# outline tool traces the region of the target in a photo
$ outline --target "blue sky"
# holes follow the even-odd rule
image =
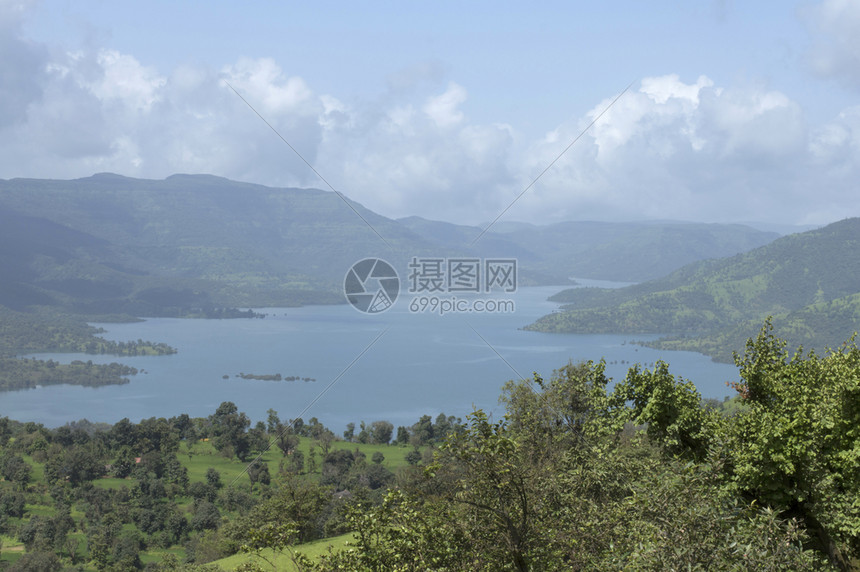
[[[679,219],[710,222],[753,221],[793,224],[822,224],[860,213],[860,2],[846,0],[753,2],[556,2],[312,3],[124,2],[68,1],[0,2],[0,178],[27,177],[76,178],[105,171],[146,178],[162,178],[174,173],[208,173],[267,185],[326,187],[225,84],[229,81],[336,189],[387,217],[416,216],[475,224],[495,218],[629,83],[633,86],[504,216],[508,221]]]

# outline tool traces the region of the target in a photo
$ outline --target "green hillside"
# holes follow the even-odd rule
[[[722,259],[693,263],[663,278],[617,290],[593,289],[571,289],[560,293],[552,299],[566,303],[564,310],[541,318],[526,329],[548,332],[604,333],[662,333],[668,336],[650,345],[663,348],[699,351],[728,362],[732,350],[740,349],[767,316],[773,316],[778,334],[793,344],[819,348],[839,344],[860,327],[860,258],[857,254],[860,243],[860,219],[847,219],[816,230],[787,236],[749,252]]]
[[[176,308],[231,306],[288,306],[310,303],[341,303],[340,285],[347,268],[363,256],[378,255],[398,260],[430,249],[423,240],[395,222],[368,211],[356,203],[347,204],[334,193],[305,189],[276,189],[201,175],[175,175],[161,181],[133,179],[107,173],[70,181],[19,179],[0,181],[0,265],[4,270],[0,279],[0,304],[16,309],[34,305],[59,305],[81,313],[176,314]],[[385,238],[385,242],[352,210],[353,208]]]

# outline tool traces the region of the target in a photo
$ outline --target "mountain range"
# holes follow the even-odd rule
[[[273,188],[205,175],[175,175],[162,180],[143,180],[105,173],[74,180],[0,179],[0,304],[17,311],[44,305],[86,315],[180,315],[192,308],[286,306],[313,303],[343,303],[342,285],[347,270],[354,262],[367,257],[382,257],[404,272],[412,256],[517,257],[521,285],[566,285],[572,277],[637,282],[661,276],[692,261],[735,254],[770,242],[779,235],[745,226],[684,223],[627,223],[571,222],[542,226],[520,223],[501,223],[482,234],[482,228],[414,218],[394,220],[377,214],[339,194],[313,189]]]

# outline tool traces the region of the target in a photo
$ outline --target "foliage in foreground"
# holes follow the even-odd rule
[[[508,383],[501,399],[507,404],[506,418],[494,422],[479,410],[470,416],[467,430],[451,436],[421,476],[388,493],[380,506],[353,507],[346,515],[357,536],[352,545],[306,565],[316,570],[489,570],[800,570],[857,568],[860,555],[860,418],[860,350],[850,344],[824,355],[786,355],[784,342],[772,337],[769,322],[736,360],[743,380],[736,386],[744,405],[731,415],[704,406],[692,383],[672,376],[662,362],[651,371],[634,368],[609,392],[602,362],[566,366],[548,382],[536,375],[533,380]]]

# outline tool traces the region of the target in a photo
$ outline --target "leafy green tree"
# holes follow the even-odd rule
[[[44,468],[46,478],[53,482],[59,482],[68,481],[70,485],[77,486],[84,482],[91,481],[105,474],[105,465],[91,446],[79,446],[73,445],[65,450],[54,444],[48,451],[48,459]]]
[[[188,490],[188,494],[193,498],[199,500],[204,500],[210,502],[214,502],[217,497],[217,490],[213,484],[196,481],[189,485]]]
[[[18,518],[22,517],[24,514],[26,499],[24,495],[20,492],[14,492],[10,490],[6,490],[0,489],[0,515]]]
[[[398,426],[397,431],[395,442],[399,445],[405,445],[409,443],[409,432],[407,428],[403,426]]]
[[[118,478],[125,478],[131,475],[136,466],[136,455],[134,450],[129,446],[123,444],[118,451],[112,465],[112,471],[114,476]]]
[[[225,534],[241,545],[253,532],[289,524],[295,529],[295,542],[306,542],[320,537],[322,533],[322,525],[320,517],[326,507],[332,501],[331,489],[312,482],[300,477],[287,477],[280,482],[272,497],[255,506],[246,516],[229,522]]]
[[[536,477],[520,459],[520,445],[509,431],[505,422],[491,423],[484,412],[479,409],[468,416],[468,428],[464,433],[456,435],[441,449],[441,458],[459,478],[452,481],[453,489],[447,492],[451,499],[472,508],[476,526],[472,528],[473,542],[480,542],[480,549],[496,561],[512,563],[514,570],[529,571],[535,564],[530,554],[536,546],[539,528],[532,498]],[[430,471],[442,469],[441,463],[433,466]]]
[[[700,461],[706,456],[713,437],[723,432],[723,418],[717,411],[702,407],[701,397],[692,382],[674,378],[665,362],[658,361],[653,370],[640,370],[638,364],[630,369],[624,380],[615,387],[613,396],[616,404],[631,403],[630,409],[624,409],[623,420],[647,427],[646,432],[651,440],[661,445],[667,454],[682,456]]]
[[[422,458],[421,452],[416,448],[409,452],[405,455],[405,459],[409,465],[416,465],[421,462]]]
[[[425,445],[433,441],[434,437],[434,433],[432,419],[429,415],[423,415],[416,424],[412,426],[410,442],[417,447]]]
[[[140,557],[140,553],[142,546],[142,540],[136,531],[125,531],[118,537],[114,543],[112,553],[112,558],[115,568],[121,570],[133,570],[142,568]]]
[[[478,570],[467,549],[468,541],[456,525],[459,515],[450,510],[450,504],[426,504],[414,499],[395,489],[387,493],[380,506],[356,504],[347,507],[347,520],[356,537],[355,549],[336,552],[322,556],[320,562],[314,569],[325,571],[345,570],[382,572],[390,570],[411,571]]]
[[[324,427],[323,429],[314,433],[314,442],[316,446],[320,448],[323,456],[327,456],[336,437],[333,432]]]
[[[332,485],[339,489],[343,489],[345,486],[347,475],[349,471],[355,463],[355,455],[351,451],[340,449],[331,452],[324,457],[321,473],[320,483],[323,485]]]
[[[206,473],[206,482],[210,485],[216,489],[220,489],[223,485],[221,481],[221,477],[219,472],[215,468],[209,467]]]
[[[246,431],[250,424],[250,420],[244,413],[240,413],[233,402],[222,402],[210,419],[214,436],[213,443],[216,449],[223,454],[229,456],[235,456],[244,462],[250,453],[251,445]]]
[[[295,450],[290,454],[288,458],[282,460],[279,465],[279,470],[295,475],[297,474],[301,474],[304,469],[304,456],[303,452],[299,450]]]
[[[267,423],[266,428],[269,435],[273,436],[278,433],[279,429],[282,425],[282,423],[277,411],[272,408],[267,410]]]
[[[344,441],[350,442],[354,439],[355,435],[355,422],[351,422],[346,425],[346,429],[343,433]]]
[[[393,424],[384,420],[382,421],[375,421],[371,424],[370,433],[370,442],[376,444],[386,444],[390,442],[393,434],[394,428]]]
[[[190,528],[195,531],[211,530],[219,528],[221,523],[221,517],[220,512],[214,504],[208,501],[204,500],[198,503],[190,524]]]
[[[248,466],[246,471],[251,484],[252,485],[258,482],[264,485],[269,485],[271,481],[268,465],[266,463],[256,460]]]
[[[727,434],[726,451],[731,464],[730,479],[741,494],[785,515],[799,518],[834,565],[844,568],[860,558],[860,505],[856,501],[860,496],[860,351],[852,341],[822,357],[811,352],[804,357],[799,350],[791,356],[785,350],[786,342],[773,337],[771,323],[766,323],[757,338],[748,342],[744,356],[736,355],[736,364],[740,367],[741,380],[737,387],[747,408],[734,417]]]
[[[10,454],[0,456],[0,474],[7,480],[16,484],[22,490],[30,480],[31,474],[31,468],[20,455]]]
[[[252,452],[261,453],[265,452],[270,446],[268,438],[266,437],[265,426],[259,421],[256,426],[250,429],[247,434],[248,436],[249,447]]]

